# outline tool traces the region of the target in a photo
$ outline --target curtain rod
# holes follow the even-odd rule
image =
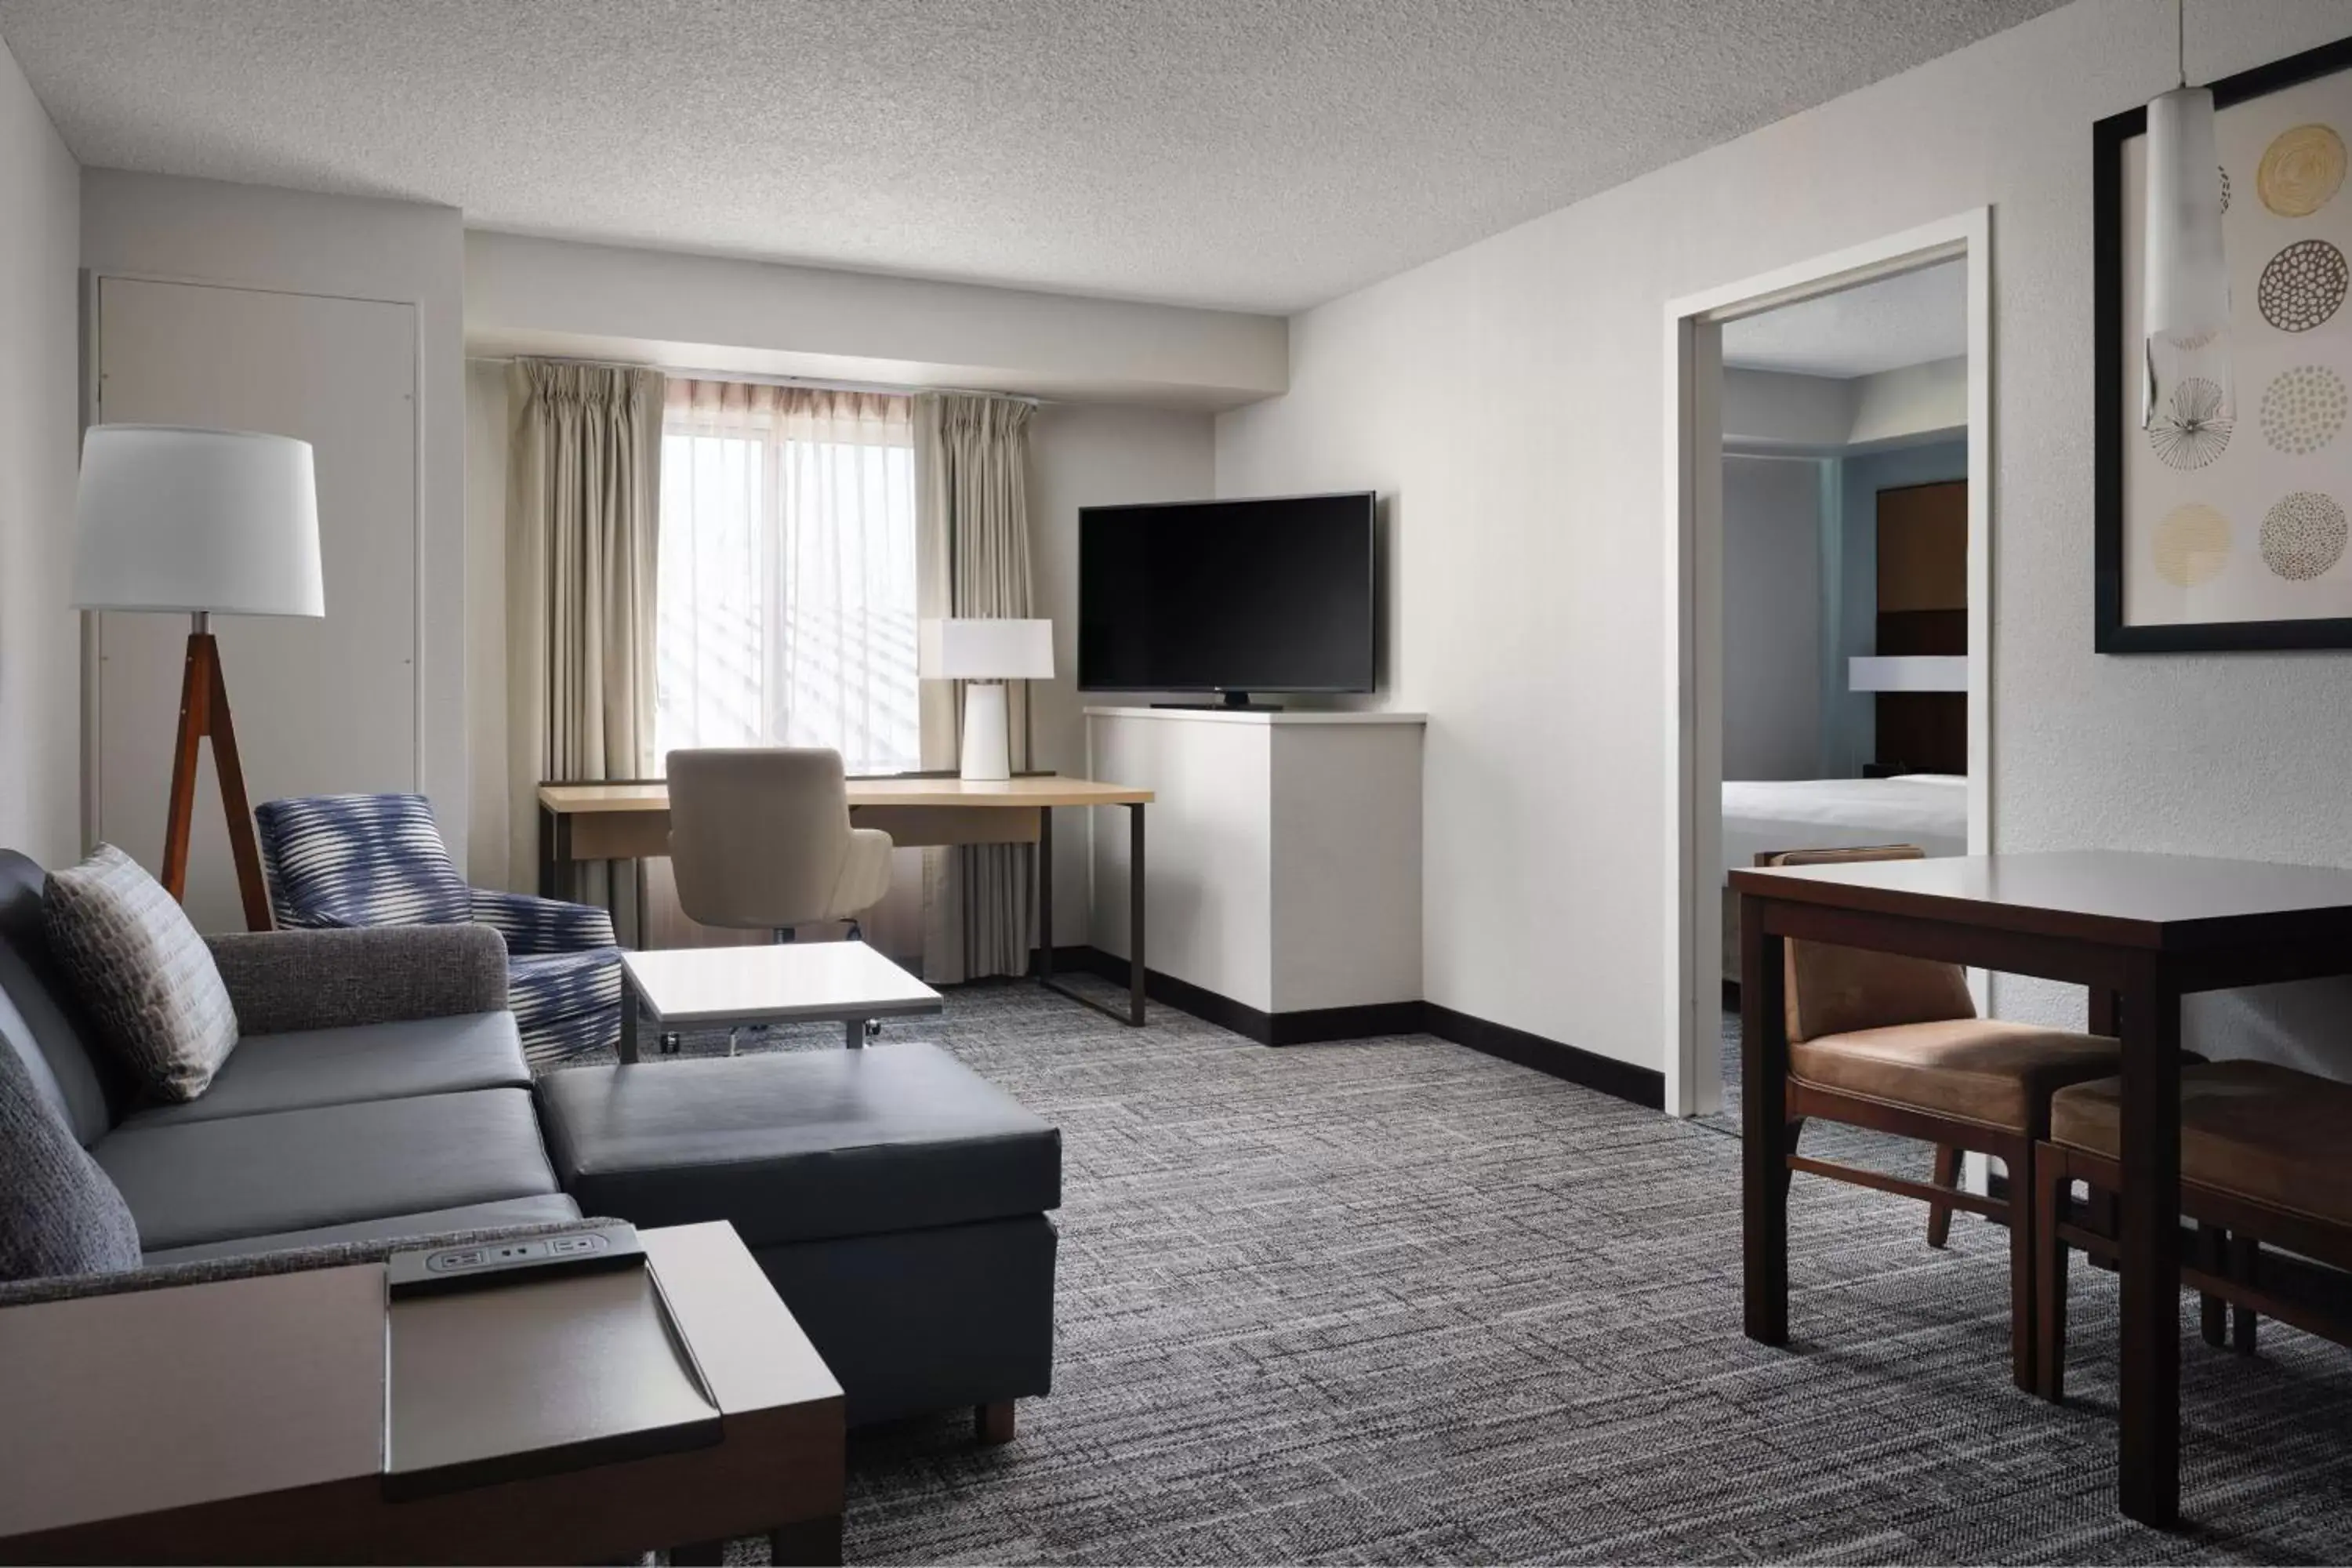
[[[735,371],[692,369],[550,355],[492,355],[467,354],[467,363],[508,364],[525,358],[544,360],[550,363],[657,370],[673,378],[719,381],[847,392],[908,395],[924,392],[1000,398],[1026,404],[1033,407],[1043,406],[1053,401],[1034,396],[971,388],[905,385]]]

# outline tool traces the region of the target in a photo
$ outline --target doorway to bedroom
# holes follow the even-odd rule
[[[1669,1108],[1736,1131],[1739,1079],[1738,904],[1727,895],[1727,869],[1776,853],[1895,847],[1927,855],[1959,855],[1988,841],[1986,471],[1981,213],[1669,307],[1675,395],[1677,899],[1672,955],[1675,1042],[1668,1076]]]

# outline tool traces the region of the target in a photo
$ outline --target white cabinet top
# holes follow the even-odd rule
[[[1088,706],[1085,710],[1087,717],[1269,725],[1425,725],[1427,717],[1424,713],[1373,710],[1284,710],[1259,711],[1220,708]]]

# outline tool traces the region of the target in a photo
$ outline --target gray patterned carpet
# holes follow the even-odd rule
[[[1804,1178],[1792,1195],[1793,1346],[1768,1351],[1738,1332],[1738,1142],[1424,1037],[1268,1050],[1164,1007],[1137,1032],[1025,985],[982,985],[954,993],[945,1018],[884,1036],[933,1037],[1063,1129],[1066,1154],[1055,1394],[1023,1405],[1018,1441],[997,1450],[974,1447],[966,1414],[854,1437],[845,1548],[851,1562],[1146,1563],[1509,1562],[2341,1562],[2352,1560],[2352,1355],[2266,1323],[2263,1355],[2248,1363],[2202,1346],[2184,1315],[2184,1508],[2196,1527],[2175,1537],[2132,1526],[2116,1513],[2113,1280],[2077,1268],[2071,1403],[2053,1409],[2007,1382],[2005,1235],[1962,1215],[1945,1254],[1925,1248],[1916,1205]],[[770,1043],[831,1047],[829,1026]]]

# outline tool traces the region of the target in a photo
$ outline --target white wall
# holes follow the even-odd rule
[[[417,656],[422,661],[419,714],[423,779],[448,847],[460,866],[467,864],[467,556],[462,302],[464,281],[463,232],[457,209],[420,204],[317,195],[253,185],[93,169],[83,175],[81,265],[96,271],[414,303],[419,308],[418,426],[422,463]]]
[[[1720,410],[1723,440],[1727,449],[1764,450],[1790,449],[1803,450],[1841,447],[1846,442],[1853,417],[1852,382],[1845,379],[1727,366],[1724,369]]]
[[[1823,462],[1816,459],[1729,456],[1723,460],[1723,777],[1736,781],[1818,777],[1822,731],[1822,536]]]
[[[479,886],[509,887],[511,882],[506,677],[505,532],[509,421],[506,364],[469,359],[465,365],[466,424],[466,556],[468,595],[466,621],[466,679],[469,750],[467,806],[470,879]],[[510,889],[536,893],[535,885]]]
[[[1663,308],[1666,300],[1984,205],[1993,207],[1994,843],[2001,849],[2108,845],[2352,865],[2352,813],[2343,806],[2352,719],[2344,655],[2101,658],[2091,652],[2093,415],[2090,124],[2175,85],[2170,11],[2136,0],[2086,0],[1294,319],[1289,394],[1219,419],[1218,487],[1229,494],[1377,487],[1391,499],[1388,705],[1427,711],[1425,973],[1431,1001],[1646,1067],[1663,1067],[1661,938],[1672,889],[1665,754]],[[2342,36],[2347,13],[2331,0],[2248,0],[2189,11],[2188,57],[2200,77],[2225,75]],[[1998,1004],[2017,1016],[2079,1018],[2078,994],[2004,982]]]
[[[1076,510],[1098,502],[1204,498],[1213,491],[1213,408],[1277,391],[1286,383],[1286,322],[1280,318],[1124,303],[479,232],[467,235],[466,345],[478,356],[561,353],[699,371],[739,371],[1024,392],[1047,397],[1032,425],[1031,490],[1034,584],[1041,613],[1057,621],[1057,679],[1034,688],[1036,765],[1082,771],[1085,729],[1075,686]],[[509,833],[499,769],[504,750],[503,531],[507,416],[502,367],[482,361],[467,370],[468,549],[475,594],[467,668],[474,756],[473,831],[503,846]],[[1057,816],[1056,942],[1087,941],[1085,814],[1066,811]],[[499,881],[504,858],[478,852],[477,878]]]
[[[1968,362],[1964,356],[1935,361],[1852,380],[1853,416],[1847,437],[1849,447],[1859,447],[1916,442],[1967,430]]]
[[[1733,367],[1725,368],[1720,412],[1723,440],[1727,450],[1800,453],[1824,456],[1853,450],[1913,444],[1964,433],[1967,423],[1967,361],[1954,357],[1865,375],[1840,378]]]
[[[1206,498],[1214,492],[1214,437],[1212,418],[1204,413],[1108,405],[1061,404],[1040,406],[1032,426],[1030,479],[1034,592],[1038,613],[1055,620],[1056,678],[1033,688],[1037,765],[1076,774],[1086,772],[1086,727],[1076,684],[1077,511],[1091,505]],[[1084,811],[1056,812],[1055,943],[1065,945],[1087,942],[1087,826]],[[1124,832],[1123,812],[1104,813],[1105,829]]]
[[[77,278],[81,173],[6,48],[0,43],[0,847],[17,849],[49,866],[74,859],[81,847],[79,788],[79,616],[71,607],[71,535],[79,423]]]
[[[1071,400],[1113,399],[1220,409],[1279,392],[1285,386],[1286,325],[1281,317],[1129,302],[478,232],[467,237],[467,320],[469,343],[477,353],[610,358],[685,370],[719,370],[1011,392]]]

